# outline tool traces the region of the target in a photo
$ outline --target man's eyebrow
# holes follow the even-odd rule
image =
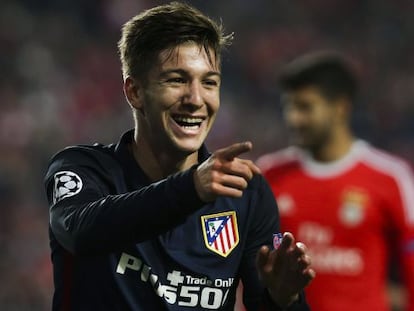
[[[206,76],[219,76],[217,77],[221,78],[221,73],[217,71],[210,71],[206,73]]]
[[[186,70],[180,69],[170,69],[163,71],[160,73],[160,77],[165,77],[171,74],[177,74],[185,76],[189,76],[189,74]],[[221,77],[221,73],[217,71],[209,71],[203,75],[206,76],[218,76],[220,79]]]
[[[170,74],[175,73],[183,75],[187,74],[186,73],[184,70],[180,69],[167,69],[169,70],[165,70],[161,72],[160,71],[160,76],[165,76]]]

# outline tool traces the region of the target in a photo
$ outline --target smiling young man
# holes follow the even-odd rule
[[[328,52],[316,52],[307,54],[292,61],[282,71],[280,78],[286,125],[291,132],[292,147],[262,156],[257,162],[271,186],[279,205],[282,229],[291,231],[308,246],[312,259],[312,264],[318,276],[306,290],[307,299],[312,310],[323,311],[363,311],[367,310],[384,311],[391,310],[387,295],[387,268],[391,257],[397,260],[407,292],[407,310],[414,310],[414,177],[409,165],[403,160],[371,145],[353,134],[350,121],[357,90],[356,77],[346,59],[340,54]]]
[[[237,157],[253,148],[250,142],[237,143],[209,154],[203,143],[213,124],[219,108],[221,50],[231,42],[231,36],[223,35],[221,27],[197,10],[185,4],[172,3],[150,9],[136,16],[125,24],[119,46],[124,78],[124,92],[133,112],[136,127],[123,135],[117,144],[69,147],[53,156],[45,179],[50,208],[50,236],[55,286],[53,310],[184,310],[234,310],[236,287],[241,279],[244,285],[244,302],[248,310],[309,310],[300,292],[314,277],[306,247],[296,242],[290,233],[286,233],[278,249],[272,249],[273,234],[279,232],[277,207],[270,189],[253,162]]]

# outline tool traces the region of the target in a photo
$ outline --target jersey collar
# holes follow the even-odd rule
[[[329,178],[343,173],[351,168],[360,160],[364,150],[368,147],[368,142],[359,139],[354,141],[348,153],[338,160],[326,163],[327,162],[319,162],[312,158],[311,154],[307,151],[300,149],[299,156],[299,160],[305,172],[309,175],[319,178]]]
[[[128,178],[130,183],[135,183],[136,177],[145,184],[150,184],[151,182],[144,172],[135,160],[133,156],[128,147],[134,140],[134,129],[131,129],[123,134],[120,139],[115,148],[115,153],[116,153],[120,163],[126,173],[127,172],[129,173],[124,175]],[[198,154],[199,162],[200,163],[207,159],[211,155],[204,143],[200,149]]]

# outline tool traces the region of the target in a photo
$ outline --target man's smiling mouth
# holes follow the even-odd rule
[[[198,129],[201,125],[205,118],[201,117],[197,117],[179,116],[172,116],[172,119],[181,127],[189,129]]]

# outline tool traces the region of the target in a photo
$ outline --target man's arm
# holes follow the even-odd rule
[[[115,184],[116,180],[108,181],[111,177],[105,176],[101,166],[91,161],[89,157],[75,151],[68,151],[59,155],[51,165],[46,182],[47,193],[50,206],[50,225],[58,241],[68,250],[73,253],[93,253],[117,250],[126,245],[139,242],[162,233],[184,221],[187,215],[204,204],[199,198],[195,190],[193,180],[193,169],[169,177],[159,182],[125,194],[113,194],[111,182]],[[69,176],[63,172],[70,172],[80,179],[80,188],[77,194],[69,196],[62,196],[59,192],[60,181],[59,176]]]
[[[414,311],[414,216],[414,174],[411,166],[404,162],[395,161],[394,178],[394,184],[387,186],[386,201],[386,205],[389,209],[390,221],[389,222],[392,226],[389,239],[391,242],[390,250],[397,251],[393,254],[395,262],[398,262],[398,270],[401,282],[400,293],[399,298],[404,297],[404,301],[399,302],[405,306],[404,311]]]
[[[116,194],[111,190],[116,182],[108,169],[96,159],[87,154],[71,149],[60,153],[51,164],[47,173],[46,186],[50,207],[50,220],[51,228],[57,239],[66,249],[73,253],[92,253],[118,250],[127,245],[140,242],[158,235],[183,222],[187,216],[208,202],[212,201],[219,196],[239,197],[247,186],[248,182],[259,170],[251,161],[237,158],[238,155],[251,149],[251,143],[238,143],[219,150],[214,153],[205,161],[195,168],[172,175],[162,180],[128,193]],[[62,172],[69,172],[76,175],[82,185],[76,194],[69,196],[64,192],[60,195],[58,175]],[[109,171],[104,175],[105,170]]]

